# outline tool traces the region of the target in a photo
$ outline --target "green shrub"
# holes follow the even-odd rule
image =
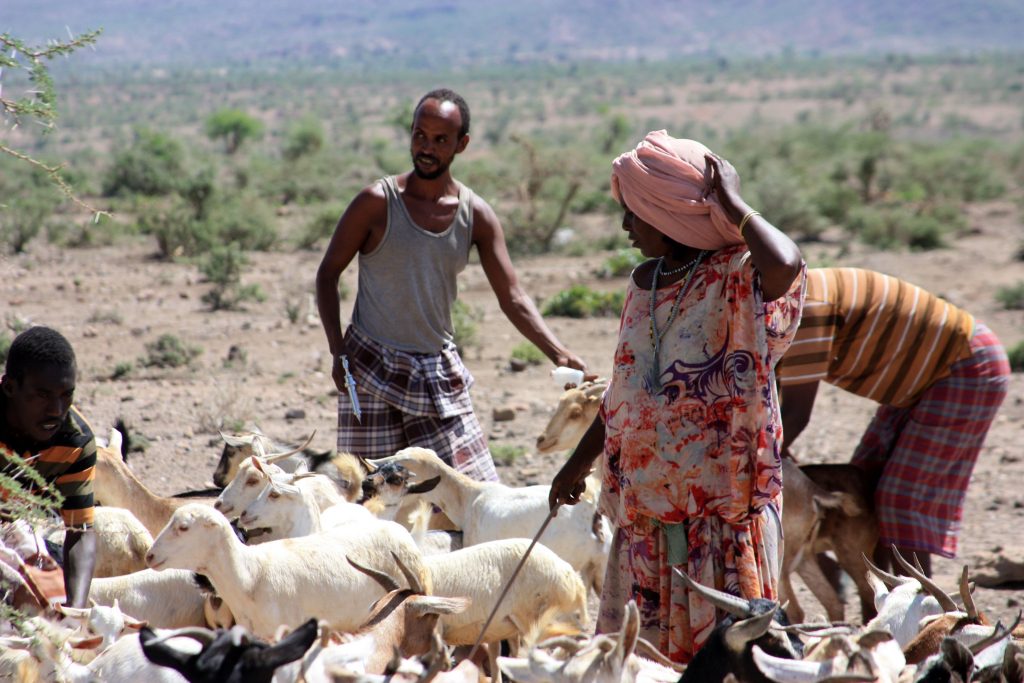
[[[154,235],[160,253],[165,259],[180,256],[193,256],[207,251],[218,240],[209,223],[195,218],[188,204],[180,197],[173,197],[166,201],[146,203],[140,210],[138,220],[139,231],[144,234]]]
[[[518,459],[527,453],[526,447],[509,444],[494,444],[489,446],[489,450],[493,459],[496,464],[504,466],[511,466]]]
[[[547,361],[547,358],[540,349],[530,342],[526,341],[518,344],[511,350],[511,358],[521,361],[528,365],[540,365]]]
[[[138,128],[131,146],[116,153],[111,167],[107,170],[103,183],[103,193],[107,196],[138,194],[151,196],[168,194],[176,189],[184,175],[184,149],[178,141],[162,133]]]
[[[612,317],[620,314],[624,300],[624,293],[620,292],[601,293],[593,290],[584,285],[574,285],[568,289],[559,292],[546,302],[542,311],[544,315],[558,316],[574,318],[601,317]]]
[[[212,206],[207,220],[209,232],[221,243],[235,243],[244,250],[267,251],[274,247],[278,240],[276,218],[268,205],[258,198],[244,194],[234,194],[223,198]]]
[[[246,140],[261,137],[263,127],[261,122],[245,112],[237,109],[225,108],[216,111],[208,117],[205,123],[205,131],[210,140],[223,139],[227,154],[234,154]]]
[[[134,368],[134,364],[130,361],[123,361],[116,364],[111,374],[111,379],[114,380],[120,379],[128,376]]]
[[[639,250],[632,248],[618,249],[615,254],[606,259],[596,274],[600,278],[604,279],[629,275],[635,267],[646,260]]]
[[[804,182],[784,170],[783,164],[767,164],[759,173],[758,181],[750,183],[752,203],[771,223],[796,240],[816,240],[827,226]]]
[[[139,363],[145,367],[174,368],[190,365],[195,358],[203,352],[199,347],[187,345],[178,337],[168,333],[160,336],[156,341],[146,344],[147,356],[141,359]]]
[[[301,157],[310,155],[320,151],[324,143],[324,130],[319,120],[310,116],[307,116],[295,123],[287,132],[282,151],[284,158],[290,161],[295,161]]]
[[[0,250],[12,253],[22,253],[30,241],[38,235],[61,201],[60,195],[44,173],[0,154],[0,178]]]
[[[202,300],[210,306],[211,310],[231,310],[239,308],[244,302],[252,300],[260,302],[266,298],[258,284],[241,285],[242,270],[249,260],[234,242],[225,245],[214,246],[201,262],[200,270],[213,286],[210,291],[203,295]]]
[[[996,298],[1006,310],[1024,310],[1024,281],[1019,281],[1013,285],[998,288]]]
[[[1008,351],[1008,355],[1010,366],[1013,372],[1024,372],[1024,342],[1020,342]]]
[[[330,206],[321,209],[307,222],[297,239],[297,246],[303,249],[314,249],[320,241],[331,237],[344,210],[344,207]]]
[[[483,313],[478,309],[457,299],[454,303],[452,310],[452,320],[454,331],[454,342],[459,351],[478,346],[478,325]]]
[[[881,249],[908,248],[915,250],[928,250],[945,246],[947,235],[965,224],[961,213],[949,211],[946,207],[936,207],[928,209],[916,209],[912,206],[898,204],[894,205],[867,205],[858,207],[851,211],[846,228],[864,242]]]

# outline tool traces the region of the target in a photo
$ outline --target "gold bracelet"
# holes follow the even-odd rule
[[[743,230],[745,226],[749,219],[756,215],[761,215],[759,211],[751,210],[744,215],[738,225],[738,230],[743,237]]]

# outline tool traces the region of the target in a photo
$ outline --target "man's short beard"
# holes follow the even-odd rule
[[[436,170],[430,173],[425,173],[421,171],[415,163],[413,169],[414,173],[418,178],[426,180],[433,180],[438,178],[448,170],[448,166],[440,167]]]
[[[446,172],[450,167],[450,162],[444,165],[438,158],[436,166],[434,171],[428,173],[421,170],[416,162],[415,156],[413,156],[413,169],[414,173],[418,178],[426,180],[433,180],[438,178]]]

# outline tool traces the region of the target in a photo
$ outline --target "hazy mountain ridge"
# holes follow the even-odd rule
[[[95,0],[85,3],[62,0],[6,0],[0,8],[0,30],[36,42],[65,35],[65,25],[75,32],[103,26],[105,34],[88,62],[107,64],[188,65],[253,64],[286,60],[371,63],[395,66],[427,66],[584,59],[668,58],[689,55],[759,55],[791,50],[802,53],[920,52],[1018,50],[1024,22],[1024,3],[1007,0],[912,0],[896,3],[886,0],[725,0],[714,5],[666,0],[566,0],[557,4],[536,0],[447,0],[393,0],[389,2],[298,0],[288,3],[231,0],[209,3],[204,0]]]

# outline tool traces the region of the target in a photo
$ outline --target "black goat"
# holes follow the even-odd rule
[[[202,629],[158,635],[146,626],[140,632],[140,642],[144,655],[155,664],[174,669],[192,683],[270,683],[277,668],[302,657],[319,635],[316,619],[311,619],[272,645],[252,638],[239,627],[215,632]],[[184,653],[165,642],[176,633],[194,638],[204,646],[198,654]]]
[[[779,635],[770,629],[773,623],[777,626],[789,626],[788,619],[777,603],[764,599],[747,600],[696,583],[684,572],[677,567],[676,571],[690,589],[730,615],[718,624],[701,649],[697,652],[681,677],[678,683],[718,683],[731,673],[739,683],[771,683],[756,666],[753,657],[753,645],[757,645],[766,652],[780,658],[797,659],[802,657],[802,644],[794,634]]]

